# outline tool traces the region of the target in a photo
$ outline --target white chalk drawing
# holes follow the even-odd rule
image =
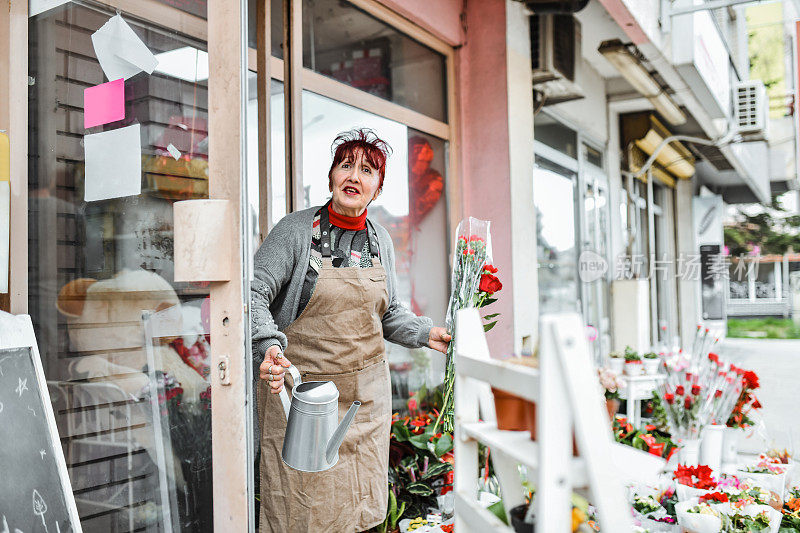
[[[39,452],[42,460],[43,459],[44,459],[45,454],[46,456],[46,451],[43,449],[42,448]]]
[[[3,529],[1,533],[10,533],[5,515],[3,515]]]
[[[60,527],[58,521],[56,521],[56,523],[57,533],[60,533]]]
[[[36,415],[36,411],[34,409],[29,406],[27,406],[27,409],[32,412],[35,417]]]
[[[24,391],[28,390],[27,383],[27,378],[23,380],[22,378],[18,378],[18,382],[19,382],[18,386],[15,392],[17,392],[20,398]]]
[[[1,414],[4,408],[4,406],[2,402],[0,402],[0,412]]]
[[[2,370],[2,364],[6,359],[10,359],[11,357],[12,356],[7,356],[0,359],[0,376],[3,376],[4,374]],[[0,532],[0,533],[4,533],[5,532]]]
[[[47,528],[45,520],[44,515],[47,511],[47,506],[45,502],[41,496],[35,488],[32,494],[33,510],[34,514],[41,517],[45,529],[45,533],[47,533]]]

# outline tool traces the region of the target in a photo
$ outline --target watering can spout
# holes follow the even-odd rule
[[[354,418],[361,404],[359,401],[354,401],[328,442],[326,449],[326,459],[328,463],[332,463]]]

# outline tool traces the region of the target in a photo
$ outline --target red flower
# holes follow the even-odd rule
[[[411,397],[408,401],[408,407],[410,411],[416,411],[418,406],[416,399],[412,398]]]
[[[652,431],[656,429],[656,426],[652,424],[648,424],[645,426],[645,430],[648,431]]]
[[[685,375],[686,382],[687,381],[691,381],[692,379],[692,373],[688,372]]]
[[[449,485],[453,483],[454,479],[454,474],[453,470],[451,470],[445,474],[445,478],[444,479],[445,483]]]
[[[691,409],[692,405],[692,399],[690,396],[686,396],[684,400],[684,408],[687,410]]]
[[[676,387],[675,395],[682,396],[684,393],[684,387],[681,385],[680,385]]]
[[[719,360],[719,356],[716,354],[712,352],[709,352],[708,357],[709,360],[713,362],[718,362]]]
[[[725,503],[729,501],[728,495],[722,492],[712,492],[714,493],[709,493],[702,495],[699,499],[700,503],[710,502],[714,502]]]
[[[479,237],[476,235],[472,235],[469,237],[469,241],[472,242],[483,242],[483,239]]]
[[[758,409],[762,408],[762,405],[756,398],[752,405],[753,410],[754,409]]]
[[[715,394],[715,398],[720,398],[722,395],[722,391],[720,390],[716,390]]]
[[[745,371],[743,376],[747,387],[752,389],[756,389],[760,387],[758,376],[754,372],[750,371]]]
[[[698,384],[694,384],[691,389],[692,395],[698,395],[700,392],[701,388]]]
[[[673,475],[674,479],[679,483],[692,487],[702,489],[711,489],[717,485],[711,475],[712,471],[707,465],[691,466],[687,466],[679,464]]]
[[[418,428],[427,425],[426,422],[425,422],[418,420],[413,420],[409,423],[413,426]]]
[[[484,266],[484,270],[488,272],[493,274],[498,272],[498,269],[492,265],[491,264],[487,264]]]
[[[664,454],[665,442],[660,443],[654,443],[649,445],[648,452],[653,455],[660,457]]]
[[[480,279],[479,290],[485,292],[492,294],[502,289],[502,284],[498,278],[492,274],[483,274]]]
[[[674,401],[674,395],[670,393],[666,393],[664,397],[665,401],[669,404],[672,405]]]

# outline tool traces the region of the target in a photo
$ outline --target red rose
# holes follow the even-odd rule
[[[718,362],[719,360],[719,356],[716,354],[712,352],[711,351],[708,355],[708,359],[713,362]]]
[[[492,294],[502,289],[502,284],[499,279],[495,276],[491,274],[483,274],[480,279],[479,290],[485,292]]]
[[[684,388],[682,385],[680,385],[676,387],[675,394],[679,396],[681,396],[685,393]]]
[[[688,372],[685,375],[686,381],[691,381],[692,379],[692,373]]]
[[[692,399],[690,396],[686,396],[684,400],[684,408],[687,410],[691,409],[692,405]]]
[[[698,384],[694,384],[691,389],[692,395],[698,395],[700,392],[701,388]]]
[[[758,409],[762,408],[762,405],[757,399],[753,402],[752,407],[754,409]]]
[[[725,503],[729,501],[728,495],[722,492],[716,492],[712,493],[708,493],[704,495],[700,496],[699,501],[703,503],[712,501],[721,503]]]
[[[484,270],[488,272],[493,274],[498,272],[498,269],[492,265],[491,264],[487,264],[484,266]]]
[[[752,389],[756,389],[760,387],[758,376],[754,372],[750,371],[746,371],[744,374],[744,379],[747,387]]]
[[[715,394],[715,398],[720,398],[722,395],[722,391],[720,390],[716,390]]]
[[[666,393],[664,397],[665,401],[669,404],[672,405],[674,401],[674,395],[670,393]]]

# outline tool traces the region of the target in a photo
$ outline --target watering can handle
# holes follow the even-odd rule
[[[288,396],[286,383],[284,380],[284,386],[279,394],[287,420],[288,420],[290,409],[291,402]],[[299,372],[295,366],[291,365],[287,370],[292,377],[293,382],[293,386],[303,383]]]

